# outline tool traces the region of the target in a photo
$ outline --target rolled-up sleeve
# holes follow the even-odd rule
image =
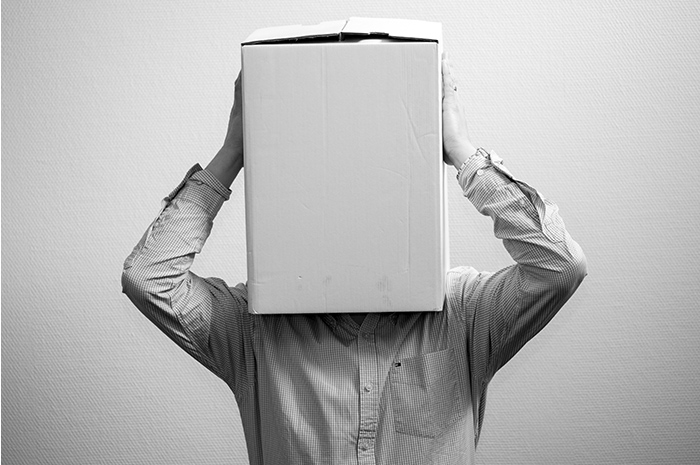
[[[210,233],[215,216],[230,195],[230,190],[221,185],[213,175],[195,164],[176,188],[163,200],[160,212],[125,261],[122,273],[122,290],[140,311],[173,341],[211,371],[231,385],[235,392],[242,390],[241,383],[245,383],[246,357],[251,331],[247,310],[246,285],[240,284],[231,288],[219,278],[203,278],[190,271],[195,255],[200,252]]]
[[[533,337],[546,325],[573,294],[587,273],[586,260],[581,248],[569,235],[555,205],[543,197],[537,190],[512,176],[495,153],[489,154],[481,150],[470,158],[458,178],[464,193],[480,213],[492,217],[495,236],[501,240],[515,263],[497,272],[479,272],[467,267],[452,270],[450,279],[454,304],[458,306],[468,326],[469,348],[473,374],[479,384],[485,383]]]

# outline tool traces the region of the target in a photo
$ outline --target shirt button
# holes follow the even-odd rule
[[[364,391],[368,393],[370,393],[371,392],[373,388],[371,384],[369,383],[364,386]]]
[[[367,332],[363,332],[362,334],[363,338],[368,340],[372,338],[372,334]]]
[[[479,176],[482,176],[484,174],[484,170],[483,169],[479,169],[476,174]]]
[[[365,443],[361,443],[359,447],[361,451],[366,451],[368,449],[368,445]]]

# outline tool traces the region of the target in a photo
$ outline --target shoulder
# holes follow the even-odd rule
[[[449,270],[446,275],[446,295],[448,298],[452,297],[459,298],[463,297],[463,293],[470,287],[477,284],[482,274],[471,266],[460,266]]]

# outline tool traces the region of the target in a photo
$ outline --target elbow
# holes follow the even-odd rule
[[[145,300],[146,291],[144,286],[145,280],[139,277],[142,275],[138,272],[138,268],[131,266],[125,266],[122,272],[121,278],[122,292],[133,302],[138,306],[138,302]]]
[[[131,301],[137,308],[143,312],[149,307],[149,303],[164,299],[161,294],[163,286],[160,280],[154,279],[149,266],[131,262],[127,260],[122,271],[121,279],[122,291]]]
[[[169,300],[165,294],[160,291],[157,280],[150,279],[146,270],[137,266],[124,267],[121,278],[122,286],[122,291],[140,312],[153,321],[162,308],[168,308]]]
[[[581,283],[588,273],[587,260],[582,250],[576,243],[570,250],[570,254],[560,272],[557,281],[557,291],[562,294],[566,294],[568,298],[577,290]]]
[[[138,297],[144,295],[145,274],[142,266],[138,266],[141,260],[139,260],[141,247],[141,241],[125,260],[122,269],[121,281],[122,287],[122,292],[130,298],[135,304],[138,299]]]
[[[127,262],[122,271],[121,279],[122,291],[139,310],[150,318],[152,314],[159,314],[164,311],[170,313],[175,305],[188,294],[189,286],[186,273],[173,273],[163,269],[154,269],[152,264],[139,261],[132,263]]]

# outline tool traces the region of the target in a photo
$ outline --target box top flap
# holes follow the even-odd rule
[[[316,39],[332,41],[342,41],[344,35],[358,36],[387,37],[402,39],[416,40],[441,41],[442,37],[442,27],[441,23],[413,20],[374,18],[365,18],[353,17],[348,20],[342,20],[323,22],[316,25],[296,25],[273,27],[258,29],[248,36],[242,45],[281,42],[294,42],[300,39]]]
[[[250,34],[243,43],[243,45],[256,43],[273,42],[293,39],[321,37],[329,37],[338,36],[347,22],[346,20],[333,21],[323,22],[316,25],[296,25],[272,27],[259,29]]]
[[[351,34],[379,36],[384,35],[395,38],[406,39],[415,39],[441,42],[442,38],[442,27],[441,23],[416,20],[395,19],[381,18],[368,18],[352,17],[347,22],[343,30],[343,34]]]

